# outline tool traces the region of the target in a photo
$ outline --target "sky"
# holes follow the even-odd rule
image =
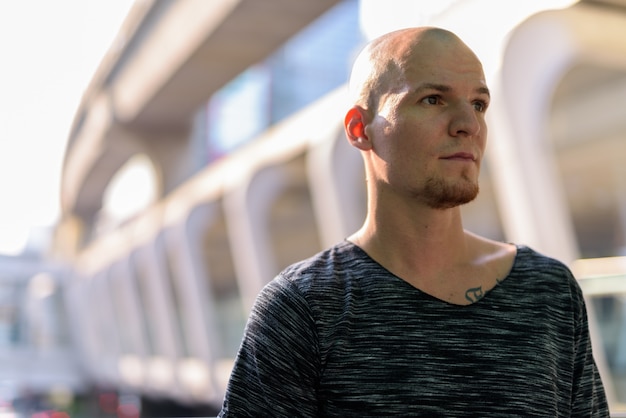
[[[22,250],[33,227],[36,231],[54,224],[58,219],[60,211],[60,177],[65,146],[71,125],[82,95],[106,51],[110,48],[125,17],[133,4],[133,0],[20,0],[0,2],[0,54],[2,61],[0,68],[0,254],[14,255]]]

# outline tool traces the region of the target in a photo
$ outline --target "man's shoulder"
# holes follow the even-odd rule
[[[525,270],[539,272],[549,272],[557,274],[562,274],[567,276],[571,276],[571,272],[565,263],[553,257],[549,256],[530,247],[525,245],[517,245],[517,254],[514,267],[520,270]]]
[[[380,287],[384,277],[389,277],[389,273],[372,260],[361,248],[346,240],[322,251],[309,258],[295,263],[287,267],[274,278],[268,286],[274,291],[295,298],[303,298],[311,304],[324,300],[330,303],[338,303],[347,295],[354,295],[355,289],[360,289],[358,293]]]
[[[526,246],[522,245],[518,245],[517,254],[514,266],[511,275],[516,276],[519,281],[530,284],[536,289],[544,288],[561,291],[563,295],[568,294],[579,299],[582,297],[582,292],[576,278],[568,266],[562,261]]]
[[[328,313],[340,310],[343,303],[344,296],[351,293],[367,268],[367,255],[358,247],[348,241],[344,241],[326,249],[308,258],[290,265],[279,273],[275,278],[266,285],[261,293],[260,298],[264,304],[271,303],[280,304],[287,303],[293,305],[298,303],[319,314],[323,311]]]
[[[352,269],[363,257],[362,251],[352,243],[348,241],[342,241],[308,258],[292,264],[282,271],[279,276],[290,281],[301,281],[311,279],[316,279],[331,278],[342,272]]]

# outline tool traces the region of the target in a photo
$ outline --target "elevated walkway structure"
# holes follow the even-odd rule
[[[88,229],[102,203],[103,192],[115,172],[134,154],[143,152],[153,159],[161,176],[160,191],[164,196],[203,166],[202,152],[193,141],[192,132],[195,115],[213,94],[245,69],[266,57],[291,37],[338,2],[338,0],[319,0],[312,2],[295,2],[288,0],[218,0],[214,1],[194,0],[182,1],[153,0],[137,2],[126,20],[114,46],[104,58],[81,102],[69,138],[62,178],[62,199],[64,219],[70,227],[84,226]]]
[[[105,57],[79,107],[67,149],[62,184],[63,216],[57,230],[53,253],[72,268],[66,290],[85,368],[92,381],[153,397],[216,404],[221,400],[246,317],[257,293],[280,269],[346,237],[362,223],[366,206],[361,158],[344,140],[342,120],[347,104],[344,86],[272,127],[238,150],[205,168],[197,116],[204,103],[227,82],[262,59],[339,1],[247,0],[138,1],[120,34],[120,46]],[[477,51],[499,51],[487,73],[492,93],[490,144],[482,175],[480,197],[463,209],[467,228],[490,238],[523,243],[574,266],[576,260],[617,255],[626,244],[626,197],[622,156],[626,154],[624,85],[626,78],[626,1],[581,1],[561,10],[545,11],[521,18],[496,37],[485,37]],[[108,232],[95,228],[106,187],[123,164],[139,152],[151,158],[158,175],[158,198],[149,208]],[[468,13],[479,10],[482,21],[487,18],[480,0],[457,1],[425,23],[451,28],[465,38],[475,40],[476,25],[466,26]],[[610,386],[614,359],[602,346],[601,333],[596,333],[596,355]],[[626,391],[609,387],[611,402],[616,407],[625,401]],[[586,289],[601,281],[580,277]],[[510,8],[508,1],[492,7]],[[594,290],[590,302],[603,294]]]

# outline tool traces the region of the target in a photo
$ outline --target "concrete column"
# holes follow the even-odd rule
[[[614,167],[615,177],[615,191],[617,203],[618,219],[619,223],[621,244],[620,255],[626,256],[626,167],[622,166]]]
[[[548,133],[548,122],[554,90],[563,74],[570,67],[574,51],[574,47],[568,33],[555,21],[545,17],[527,21],[514,32],[505,54],[501,72],[496,79],[499,83],[494,86],[493,110],[489,115],[491,125],[488,161],[491,167],[505,232],[508,240],[529,245],[538,250],[568,263],[578,258],[578,249],[571,219],[567,206],[562,185],[555,167],[555,155]]]
[[[270,216],[270,206],[285,186],[285,178],[279,166],[264,168],[255,173],[225,194],[224,199],[225,214],[233,257],[233,261],[242,295],[244,309],[248,312],[261,288],[277,274],[277,268],[274,256],[271,249],[268,221]]]
[[[153,162],[158,171],[159,177],[159,188],[162,197],[166,195],[177,187],[190,177],[191,174],[198,171],[192,162],[193,158],[193,154],[190,150],[191,141],[190,134],[190,130],[185,128],[180,130],[164,133],[160,133],[156,134],[143,132],[140,134],[142,147],[146,154]]]
[[[102,349],[100,352],[99,375],[105,382],[116,385],[119,384],[120,377],[118,367],[118,359],[121,353],[120,335],[115,318],[115,313],[113,308],[107,271],[102,271],[91,278],[88,292],[89,296],[85,299],[95,302],[92,308],[96,314],[96,324],[100,338],[98,343],[102,344]]]
[[[318,227],[320,234],[322,247],[328,247],[339,242],[360,228],[365,218],[366,211],[365,176],[362,158],[358,150],[350,146],[345,136],[343,125],[337,124],[336,130],[322,141],[313,143],[307,154],[307,162],[308,178]]]
[[[211,223],[215,222],[217,211],[216,203],[211,202],[198,205],[185,218],[185,234],[190,249],[188,261],[194,272],[193,278],[198,300],[203,310],[196,313],[202,315],[201,320],[204,325],[205,337],[203,342],[206,352],[207,365],[210,371],[209,375],[211,380],[212,396],[223,396],[215,368],[220,359],[219,353],[221,344],[217,321],[219,321],[215,307],[215,296],[209,283],[211,279],[211,266],[207,265],[206,258],[204,253],[205,247],[204,240]]]
[[[210,337],[205,319],[205,299],[201,296],[207,294],[203,281],[205,276],[195,254],[200,250],[187,222],[170,225],[165,236],[166,251],[170,259],[173,275],[172,279],[180,298],[184,331],[183,337],[186,338],[190,356],[179,361],[177,368],[178,378],[185,389],[193,398],[205,400],[216,392],[209,366],[213,358],[209,341]]]
[[[142,313],[134,276],[128,258],[126,256],[110,267],[110,285],[115,299],[120,305],[115,307],[123,322],[123,331],[130,342],[129,352],[122,352],[118,359],[121,377],[125,383],[138,388],[145,384],[145,361],[148,355],[145,339],[145,333]]]
[[[179,349],[177,349],[178,337],[174,330],[172,306],[167,296],[168,291],[165,280],[165,272],[157,254],[155,242],[151,241],[132,253],[131,260],[137,272],[137,280],[143,281],[140,291],[145,291],[144,300],[148,300],[146,314],[152,322],[159,325],[153,328],[153,342],[155,350],[152,357],[146,361],[146,383],[157,390],[166,390],[170,392],[175,392],[174,365],[178,358]]]
[[[92,305],[90,288],[93,278],[76,278],[72,286],[66,287],[66,291],[67,308],[71,338],[78,350],[80,365],[95,376],[100,376],[102,363],[101,350],[103,346],[101,339],[102,335],[98,331],[98,315],[97,306]]]

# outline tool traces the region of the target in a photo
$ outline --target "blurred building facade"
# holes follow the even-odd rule
[[[490,112],[490,142],[478,199],[464,208],[466,228],[495,239],[524,243],[570,264],[588,297],[597,354],[614,412],[626,401],[626,324],[623,320],[622,281],[626,281],[626,174],[622,165],[626,144],[626,1],[430,1],[320,0],[313,2],[238,0],[147,0],[137,2],[86,91],[72,127],[65,159],[62,190],[63,216],[57,227],[49,257],[63,267],[63,286],[54,289],[65,298],[71,341],[76,350],[82,380],[157,400],[166,399],[185,404],[219,405],[250,306],[259,290],[284,267],[346,237],[360,226],[366,211],[361,157],[344,140],[342,122],[347,103],[344,90],[353,57],[367,40],[389,30],[414,25],[437,25],[456,31],[481,57],[493,96]]]

